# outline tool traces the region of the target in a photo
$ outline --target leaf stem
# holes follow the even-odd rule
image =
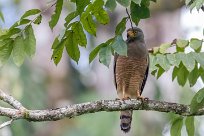
[[[127,8],[126,7],[126,12],[128,16],[131,26],[132,30],[133,29],[133,25],[132,20],[129,13]]]

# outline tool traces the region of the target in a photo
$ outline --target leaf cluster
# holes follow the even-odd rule
[[[41,23],[42,18],[41,11],[38,9],[32,9],[25,12],[20,19],[20,20],[15,23],[7,30],[1,31],[0,38],[0,64],[1,66],[6,63],[8,59],[12,56],[13,60],[14,63],[18,66],[22,65],[26,56],[30,57],[31,59],[34,55],[36,50],[36,41],[32,25],[30,24],[32,23],[37,24],[37,25]],[[34,16],[36,17],[32,20],[28,19],[32,16]]]
[[[204,0],[185,0],[185,6],[186,4],[187,8],[188,6],[191,11],[195,8],[198,10],[196,11],[199,11],[203,5],[204,4]]]
[[[157,47],[153,48],[153,52],[150,56],[150,70],[151,74],[159,78],[163,73],[167,71],[172,67],[173,67],[172,80],[174,80],[177,78],[179,85],[184,86],[188,80],[191,87],[194,86],[198,78],[201,78],[204,82],[204,76],[203,78],[204,70],[204,60],[203,62],[204,53],[200,52],[202,46],[203,40],[193,38],[188,41],[188,40],[177,39],[175,43],[171,44],[172,43],[167,43],[163,44],[159,47]],[[169,53],[166,51],[170,49],[168,48],[172,48],[176,50],[172,53]],[[187,50],[191,50],[193,51],[186,53],[185,51]]]
[[[172,120],[171,124],[171,128],[170,131],[171,136],[181,136],[181,130],[183,125],[185,124],[186,129],[188,136],[194,136],[195,130],[194,121],[194,117],[192,116],[190,117],[185,117],[187,118],[180,117],[176,117]]]

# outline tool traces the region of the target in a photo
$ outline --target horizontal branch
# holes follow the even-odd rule
[[[23,112],[19,112],[19,110],[7,108],[0,107],[0,115],[2,116],[6,116],[16,120],[17,119],[25,119],[31,121],[53,121],[62,119],[66,117],[71,118],[81,115],[85,114],[98,112],[105,111],[110,112],[114,111],[129,110],[143,110],[152,111],[165,112],[169,112],[177,114],[184,116],[203,115],[204,115],[204,109],[202,109],[195,113],[194,114],[190,113],[190,107],[187,105],[179,104],[175,103],[163,102],[153,100],[149,100],[144,102],[142,102],[139,100],[131,99],[133,100],[103,100],[99,101],[76,104],[60,108],[55,109],[41,110],[27,110]]]

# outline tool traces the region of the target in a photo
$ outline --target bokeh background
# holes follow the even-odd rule
[[[81,52],[80,60],[78,65],[69,59],[65,52],[61,61],[56,67],[51,59],[52,52],[51,47],[54,37],[63,32],[63,26],[64,22],[63,18],[75,8],[73,4],[67,2],[61,15],[61,19],[55,29],[51,31],[48,25],[53,9],[49,10],[43,14],[43,22],[38,26],[34,26],[35,33],[37,41],[37,51],[35,56],[32,60],[28,60],[20,67],[16,66],[10,61],[0,69],[0,88],[13,96],[23,103],[24,106],[29,109],[44,109],[61,107],[66,105],[96,100],[107,99],[115,99],[117,96],[113,81],[113,74],[112,65],[108,68],[98,62],[98,57],[93,63],[89,64],[88,57],[90,50],[97,45],[105,41],[109,38],[114,36],[114,29],[117,24],[126,14],[125,9],[118,5],[116,11],[110,14],[111,23],[108,26],[98,25],[97,38],[87,35],[89,39],[87,48],[80,48]],[[170,121],[175,115],[164,113],[145,111],[135,111],[133,117],[132,128],[129,134],[124,134],[120,131],[119,122],[119,112],[103,112],[84,115],[71,119],[64,119],[59,121],[47,122],[30,122],[23,120],[16,121],[11,125],[0,130],[0,136],[120,136],[124,135],[129,136],[170,136]],[[176,0],[157,0],[157,3],[151,3],[151,18],[141,21],[139,26],[143,29],[147,46],[150,48],[158,46],[162,43],[169,42],[176,38],[193,38],[191,37],[203,38],[204,18],[204,12],[190,11],[185,7],[183,2]],[[204,85],[199,81],[193,88],[189,88],[188,84],[183,88],[178,86],[176,82],[172,82],[170,70],[157,80],[150,74],[143,94],[151,99],[189,104],[196,91]],[[48,6],[50,1],[42,0],[0,0],[0,8],[4,15],[6,23],[0,22],[1,29],[9,28],[27,10],[34,8],[44,9]],[[204,136],[204,124],[203,117],[195,117],[196,132],[196,136]],[[0,117],[0,124],[9,119],[4,117]],[[182,127],[182,136],[186,136],[185,127]],[[127,24],[128,29],[131,24]],[[124,33],[124,39],[126,38]]]

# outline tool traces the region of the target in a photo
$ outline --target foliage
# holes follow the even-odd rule
[[[204,60],[203,62],[204,53],[199,51],[201,51],[201,49],[203,40],[195,39],[197,38],[193,38],[188,41],[189,40],[183,40],[179,39],[175,40],[172,44],[168,43],[163,44],[159,47],[155,47],[153,48],[153,52],[150,56],[150,72],[155,76],[158,78],[166,71],[167,71],[173,66],[172,80],[175,80],[176,77],[179,84],[179,85],[184,86],[188,80],[191,87],[195,85],[196,82],[199,77],[204,80],[204,78],[202,78],[203,74],[204,66]],[[167,52],[169,48],[174,49],[175,49],[175,51],[170,53]],[[195,50],[188,53],[185,53],[185,52],[186,47],[189,51],[190,49]]]
[[[182,117],[177,117],[173,119],[171,123],[171,127],[170,132],[171,136],[181,136],[181,130],[184,123],[182,122],[186,121],[185,122],[186,129],[188,136],[194,136],[195,130],[194,121],[194,117],[186,117],[185,119]]]
[[[56,37],[52,45],[53,54],[52,58],[56,66],[60,61],[65,48],[69,57],[77,63],[80,58],[80,48],[87,48],[88,35],[97,37],[97,24],[105,25],[110,22],[109,13],[114,11],[118,5],[119,5],[130,10],[130,16],[132,21],[137,25],[138,25],[141,19],[145,19],[150,17],[150,11],[149,7],[151,2],[156,2],[156,0],[91,0],[71,0],[71,2],[75,4],[76,10],[70,13],[64,18],[65,22],[64,24],[65,30],[63,34]],[[188,80],[190,87],[194,86],[198,79],[200,77],[204,83],[204,54],[201,50],[203,42],[203,39],[192,38],[189,40],[181,39],[177,39],[170,43],[163,43],[158,47],[154,47],[150,56],[150,73],[158,78],[165,72],[172,68],[173,69],[172,76],[173,82],[176,78],[179,85],[184,86]],[[36,42],[33,25],[39,25],[43,18],[43,14],[46,10],[32,9],[25,12],[18,21],[13,24],[9,29],[5,30],[2,29],[0,33],[0,66],[4,65],[11,56],[14,63],[18,66],[22,65],[26,57],[32,58],[35,54],[36,48]],[[123,39],[122,35],[126,28],[126,22],[130,20],[129,16],[123,18],[116,27],[114,36],[97,46],[90,52],[89,59],[90,64],[98,54],[100,62],[108,67],[111,61],[111,56],[116,52],[121,55],[126,56],[127,54],[127,47],[126,43]],[[54,11],[49,22],[50,29],[53,30],[60,19],[61,13],[66,1],[60,0],[56,0],[50,7],[54,7]],[[194,112],[203,107],[203,88],[193,97],[191,104],[191,112]],[[181,130],[183,123],[183,118],[179,117],[172,122],[171,135],[181,135]],[[195,8],[198,10],[202,7],[204,0],[185,0],[185,4],[191,10]],[[194,125],[194,117],[188,117],[185,121],[187,132],[189,136],[194,135],[194,127],[189,127]],[[4,17],[1,11],[0,14],[0,18],[4,23]],[[186,53],[187,49],[191,49],[191,52]],[[169,49],[175,50],[170,52]]]
[[[202,0],[185,0],[186,7],[187,5],[189,7],[191,11],[195,8],[198,10],[200,10],[203,5],[204,1]]]

